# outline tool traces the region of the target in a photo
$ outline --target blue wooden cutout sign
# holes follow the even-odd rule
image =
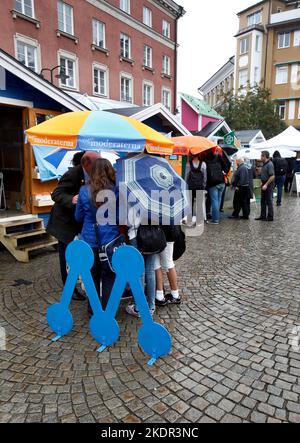
[[[118,341],[119,337],[119,327],[115,318],[126,284],[130,285],[142,322],[138,335],[138,342],[143,351],[151,356],[150,365],[154,364],[157,358],[168,355],[171,350],[171,338],[169,332],[161,325],[153,321],[146,299],[141,281],[145,269],[143,257],[136,248],[125,246],[118,248],[113,257],[113,265],[116,275],[115,281],[106,309],[103,310],[90,272],[94,262],[94,255],[89,245],[82,241],[73,241],[68,247],[66,253],[66,260],[70,269],[60,302],[51,306],[47,311],[47,322],[56,335],[54,341],[71,332],[73,325],[73,318],[69,308],[74,290],[79,276],[82,278],[93,313],[90,323],[90,331],[92,336],[101,346],[98,351],[101,352]]]

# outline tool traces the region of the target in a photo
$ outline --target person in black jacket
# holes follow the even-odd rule
[[[206,158],[207,172],[207,186],[212,208],[212,220],[207,222],[211,224],[218,225],[220,220],[220,208],[221,204],[222,196],[225,186],[225,181],[224,174],[228,173],[230,169],[230,164],[225,161],[223,157],[221,148],[216,147],[208,154]]]
[[[49,221],[47,228],[47,232],[53,236],[58,240],[58,245],[61,277],[64,285],[67,278],[67,268],[65,254],[67,247],[81,231],[81,225],[75,221],[75,210],[80,189],[86,182],[91,171],[93,162],[97,158],[99,158],[99,154],[92,152],[87,152],[82,158],[81,165],[72,168],[62,176],[57,187],[52,194],[52,199],[55,203],[52,209]],[[84,300],[85,298],[76,288],[73,295],[73,300]]]
[[[288,171],[288,163],[286,159],[282,158],[279,152],[275,151],[273,155],[273,161],[275,172],[275,187],[277,187],[277,206],[281,206],[282,200],[283,189],[285,184],[286,178]]]
[[[232,216],[228,218],[237,219],[241,218],[239,215],[242,208],[243,215],[242,219],[248,220],[250,213],[250,194],[251,196],[250,185],[249,172],[250,172],[244,162],[244,158],[237,158],[236,162],[238,167],[233,177],[232,185],[235,190],[233,204],[234,210]]]

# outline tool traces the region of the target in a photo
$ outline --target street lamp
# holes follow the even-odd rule
[[[50,72],[51,83],[53,84],[53,74],[55,70],[59,68],[60,70],[60,71],[56,76],[55,74],[55,78],[57,78],[63,81],[64,82],[71,77],[63,72],[62,73],[61,65],[58,65],[51,69],[47,68],[42,69],[40,73],[40,75],[43,79],[44,78],[43,73],[46,72]]]

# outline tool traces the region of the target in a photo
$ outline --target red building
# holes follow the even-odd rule
[[[142,106],[149,106],[160,101],[174,113],[176,106],[177,36],[177,21],[184,14],[184,10],[172,0],[69,0],[65,2],[60,0],[2,0],[0,20],[0,48],[7,52],[57,86],[65,90],[101,97]]]

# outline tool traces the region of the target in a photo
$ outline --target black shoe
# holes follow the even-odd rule
[[[273,222],[274,220],[274,218],[267,218],[267,222]]]
[[[157,307],[164,307],[168,305],[169,303],[168,299],[166,297],[161,301],[160,301],[156,299],[156,301],[155,302]]]
[[[251,218],[242,216],[241,218],[240,216],[240,219],[244,220],[248,220]]]
[[[281,203],[277,203],[277,207],[281,207],[283,205]]]
[[[85,295],[82,293],[77,289],[75,289],[73,294],[72,299],[74,301],[85,301],[86,299]]]
[[[229,218],[227,219],[235,219],[239,220],[240,218],[240,216],[236,216],[232,215],[227,217]]]
[[[266,218],[259,217],[254,219],[256,220],[254,221],[267,221],[267,219]]]
[[[171,304],[180,305],[181,303],[181,297],[180,297],[177,299],[172,296],[172,294],[168,294],[165,296],[165,300],[166,298],[169,304]]]

